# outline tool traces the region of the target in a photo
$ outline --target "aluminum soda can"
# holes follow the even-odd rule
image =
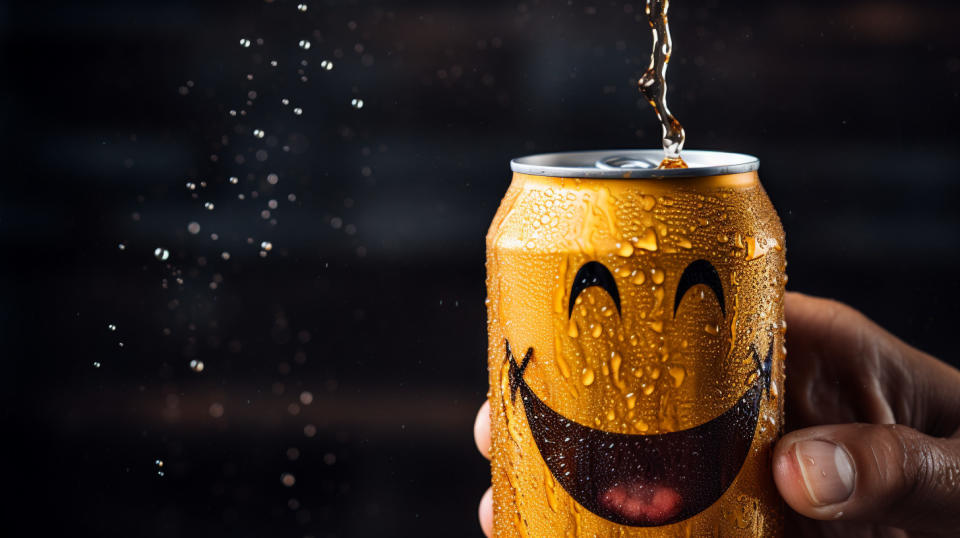
[[[776,536],[782,533],[784,507],[772,480],[771,451],[783,425],[785,252],[782,225],[758,178],[759,160],[744,154],[685,150],[686,169],[658,169],[662,151],[633,150],[544,154],[512,160],[514,176],[486,237],[494,533],[496,537],[611,536]]]

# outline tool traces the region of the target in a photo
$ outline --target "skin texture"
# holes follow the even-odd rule
[[[790,292],[786,295],[787,347],[786,427],[788,432],[774,449],[774,479],[781,495],[793,510],[786,528],[789,536],[830,537],[915,537],[960,535],[960,371],[902,342],[858,312],[838,302]],[[827,458],[826,476],[808,471],[807,475],[828,483],[841,499],[831,504],[820,503],[805,483],[801,465],[805,452],[797,447],[805,441],[823,441],[815,446],[840,448],[839,458],[848,457],[853,476],[845,482],[835,475],[833,457]],[[489,459],[490,439],[489,404],[482,404],[473,430],[479,451]],[[479,517],[483,532],[488,536],[492,527],[492,495],[489,488],[480,502]]]

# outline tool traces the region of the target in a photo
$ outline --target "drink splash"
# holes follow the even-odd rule
[[[639,89],[654,109],[662,125],[662,142],[665,156],[658,168],[665,169],[687,167],[680,154],[684,145],[685,137],[684,129],[668,109],[666,98],[667,88],[666,73],[672,50],[672,43],[667,14],[670,0],[647,0],[645,9],[653,36],[653,46],[650,65],[639,81]]]

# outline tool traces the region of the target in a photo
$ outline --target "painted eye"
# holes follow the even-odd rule
[[[708,261],[700,259],[690,263],[683,272],[679,280],[674,302],[674,316],[676,316],[678,308],[686,292],[696,285],[702,284],[711,289],[716,297],[722,313],[725,317],[725,305],[724,296],[721,279],[715,267]]]
[[[591,261],[581,266],[574,278],[571,289],[568,311],[568,317],[571,316],[577,297],[585,290],[590,287],[600,287],[608,293],[614,302],[618,312],[621,313],[621,307],[620,296],[613,276],[609,270],[601,263],[595,261]]]

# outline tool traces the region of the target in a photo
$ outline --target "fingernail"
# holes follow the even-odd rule
[[[853,491],[854,481],[854,469],[852,461],[846,451],[834,443],[818,440],[800,441],[795,444],[795,454],[807,492],[811,500],[815,505],[822,506],[834,504],[844,501],[849,498]]]

